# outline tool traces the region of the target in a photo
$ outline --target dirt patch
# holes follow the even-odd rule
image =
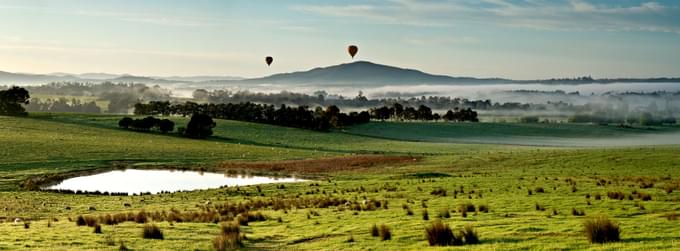
[[[283,161],[273,162],[224,162],[217,165],[221,168],[230,169],[244,169],[268,171],[279,172],[308,173],[338,172],[340,171],[359,170],[374,167],[389,165],[401,165],[414,163],[420,160],[420,157],[406,156],[392,156],[370,155],[356,155],[358,156],[337,157],[333,158],[302,160]]]

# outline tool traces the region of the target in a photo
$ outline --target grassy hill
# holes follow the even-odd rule
[[[241,228],[248,238],[243,241],[246,249],[363,250],[431,249],[425,237],[425,228],[438,219],[457,229],[469,224],[477,230],[482,243],[460,247],[484,250],[583,249],[679,249],[680,227],[673,218],[680,210],[679,145],[598,148],[515,146],[530,137],[577,138],[620,138],[635,135],[675,133],[676,128],[632,129],[579,125],[371,123],[339,132],[324,133],[242,122],[218,120],[214,138],[207,140],[193,140],[170,135],[134,132],[118,129],[116,125],[120,115],[34,114],[26,118],[0,117],[0,234],[0,249],[53,249],[74,250],[93,249],[116,250],[122,244],[130,249],[210,250],[221,221],[231,221],[228,215],[217,214],[222,203],[282,202],[285,209],[253,206],[250,211],[263,213],[268,220],[250,222]],[[298,165],[296,170],[308,170],[319,178],[307,182],[286,184],[285,189],[273,184],[237,188],[233,187],[158,195],[118,196],[73,195],[21,190],[18,184],[30,176],[109,167],[121,161],[141,168],[151,166],[159,168],[202,166],[217,171],[253,162],[275,164],[287,159],[285,167]],[[124,213],[138,215],[142,210],[150,216],[148,221],[161,227],[165,240],[142,239],[141,233],[144,225],[133,221],[110,225],[100,221],[103,234],[95,234],[92,227],[76,226],[78,216],[102,217]],[[621,242],[602,245],[588,243],[583,232],[583,220],[596,215],[605,215],[621,224]],[[356,153],[414,157],[413,162],[377,163],[367,166],[350,164]],[[166,221],[168,215],[175,211],[195,215],[215,213],[220,217],[207,220]],[[509,135],[516,137],[504,144],[451,144],[459,138],[504,140]],[[370,227],[383,224],[391,228],[392,239],[384,241],[370,235]],[[322,161],[332,158],[321,166],[329,169],[304,169],[318,163],[298,160],[311,159]],[[328,206],[323,205],[340,199],[363,206],[358,210],[344,203]],[[461,205],[470,203],[476,208],[462,216]],[[13,223],[16,217],[30,222],[29,228]],[[610,198],[608,193],[619,192],[626,197],[622,200]],[[582,210],[586,216],[572,215],[572,209]],[[188,120],[172,117],[179,126]],[[423,220],[423,211],[428,211],[429,219]]]
[[[474,143],[520,145],[551,146],[592,146],[629,146],[652,145],[671,145],[680,143],[680,126],[654,126],[622,127],[614,125],[607,126],[587,124],[561,123],[554,124],[536,123],[440,123],[387,122],[381,123],[376,122],[356,126],[346,130],[350,134],[388,139],[412,141],[451,143]]]

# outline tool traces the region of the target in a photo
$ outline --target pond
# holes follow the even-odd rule
[[[105,172],[97,174],[77,177],[66,179],[57,184],[50,185],[42,188],[48,190],[65,190],[91,192],[99,191],[100,192],[138,194],[150,192],[150,193],[186,191],[202,189],[218,188],[224,186],[241,186],[274,183],[297,182],[306,181],[302,179],[259,176],[237,175],[229,175],[222,173],[217,173],[190,171],[164,170],[149,170],[128,169]]]

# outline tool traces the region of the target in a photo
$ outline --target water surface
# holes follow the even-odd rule
[[[306,181],[302,179],[292,178],[283,178],[259,176],[233,175],[229,175],[218,173],[187,171],[163,170],[149,170],[128,169],[105,172],[97,174],[77,177],[64,180],[58,184],[45,187],[45,189],[57,190],[57,189],[77,191],[77,190],[91,192],[99,191],[103,192],[136,194],[149,192],[154,194],[163,191],[173,192],[203,189],[218,188],[222,186],[241,186],[271,183],[296,182]]]

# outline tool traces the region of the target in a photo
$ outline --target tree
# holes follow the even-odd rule
[[[203,139],[208,137],[212,135],[212,129],[217,125],[210,116],[203,114],[194,114],[191,118],[189,123],[187,125],[185,133],[185,136],[192,138],[196,138]]]
[[[203,89],[196,89],[192,94],[193,98],[196,100],[207,100],[209,96],[209,92],[207,90]]]
[[[162,133],[172,132],[174,130],[174,126],[175,126],[174,122],[167,119],[164,119],[160,121],[158,127],[159,125],[159,131]]]
[[[120,127],[126,129],[130,127],[132,124],[134,120],[132,118],[128,117],[125,117],[118,121],[119,128]]]
[[[21,116],[27,115],[27,113],[22,105],[26,105],[29,104],[30,95],[26,89],[19,87],[15,86],[7,90],[0,91],[0,115]]]

